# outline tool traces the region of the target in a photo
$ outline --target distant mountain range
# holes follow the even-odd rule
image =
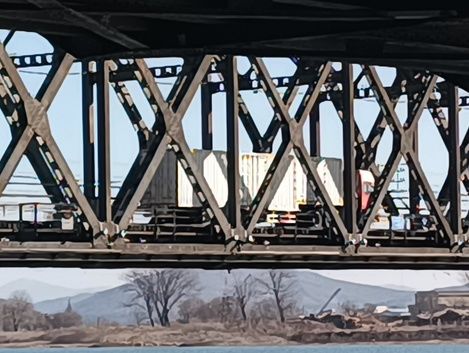
[[[37,310],[44,313],[56,313],[62,311],[66,308],[69,298],[74,310],[78,312],[87,324],[96,324],[98,319],[125,324],[135,324],[134,309],[128,306],[132,301],[134,295],[128,291],[129,285],[122,285],[109,289],[104,290],[99,288],[81,289],[74,289],[47,284],[43,282],[27,279],[19,279],[0,287],[0,298],[8,298],[15,290],[25,290],[31,297]],[[350,302],[358,306],[362,306],[368,303],[376,305],[384,305],[396,307],[404,307],[414,303],[414,291],[403,288],[392,288],[367,285],[338,280],[329,278],[312,271],[295,271],[296,283],[296,295],[298,299],[298,307],[303,309],[305,313],[316,313],[324,304],[334,291],[340,288],[341,290],[328,306],[329,309],[338,308],[342,303]],[[225,271],[214,271],[190,270],[198,277],[200,284],[197,296],[207,301],[219,296],[231,294],[229,288],[233,273],[241,277],[250,274],[256,277],[264,276],[266,271],[254,270],[246,270],[232,271],[232,275]],[[450,287],[451,290],[469,290],[469,286]],[[176,314],[177,308],[172,313]]]
[[[323,276],[311,271],[296,271],[298,305],[306,313],[314,313],[318,311],[337,288],[341,288],[340,292],[329,305],[328,308],[336,308],[344,302],[351,302],[358,306],[369,303],[377,305],[404,307],[414,302],[414,292],[397,290],[336,280]],[[132,300],[133,294],[128,291],[128,285],[122,285],[114,288],[94,293],[83,293],[73,296],[69,296],[35,303],[35,308],[44,313],[56,313],[64,310],[70,297],[73,309],[79,313],[87,324],[95,324],[98,318],[123,324],[135,324],[135,320],[133,315],[134,309],[127,306]],[[200,291],[197,296],[207,301],[227,293],[231,275],[224,271],[214,271],[192,270],[200,278]],[[233,272],[240,276],[250,274],[261,277],[265,272],[257,270],[241,270]]]
[[[72,297],[85,292],[94,293],[103,289],[103,288],[74,289],[48,284],[43,282],[30,279],[18,279],[1,286],[0,287],[0,298],[8,298],[16,291],[26,291],[34,302],[38,302],[46,300],[67,297]]]

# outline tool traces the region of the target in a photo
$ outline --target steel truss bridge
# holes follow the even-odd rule
[[[11,266],[147,267],[160,266],[215,268],[257,267],[262,268],[468,268],[469,256],[465,248],[469,230],[469,218],[461,210],[462,189],[469,193],[469,130],[460,138],[459,111],[469,103],[469,97],[459,96],[458,87],[468,89],[468,11],[461,2],[447,1],[438,8],[428,5],[413,6],[401,1],[373,5],[368,1],[340,1],[286,0],[197,2],[183,0],[163,1],[116,1],[0,0],[0,27],[11,30],[0,46],[0,108],[11,129],[11,140],[0,161],[0,191],[3,195],[22,157],[26,156],[56,209],[66,209],[76,222],[71,230],[61,229],[58,221],[40,225],[21,221],[0,221],[0,265]],[[166,214],[144,225],[133,223],[133,217],[167,151],[176,154],[202,206],[192,210],[172,210],[188,214],[179,229]],[[196,94],[200,94],[202,149],[213,150],[212,96],[225,92],[228,202],[220,206],[194,158],[186,138],[192,131],[184,131],[183,120]],[[273,234],[259,232],[256,225],[266,217],[266,209],[289,166],[292,153],[299,160],[324,220],[321,224],[297,225]],[[50,130],[48,111],[71,68],[77,62],[81,64],[82,92],[80,99],[83,109],[83,185],[77,181]],[[320,139],[335,138],[320,134],[320,104],[331,102],[343,125],[343,208],[334,206],[310,157],[321,156]],[[140,150],[115,198],[111,194],[110,125],[110,94],[116,94],[136,132]],[[382,205],[392,216],[400,213],[389,186],[402,158],[409,169],[409,214],[418,214],[420,199],[425,202],[431,226],[424,231],[402,233],[372,230],[372,223]],[[436,196],[419,161],[419,121],[425,109],[429,111],[448,153],[448,176]],[[258,191],[248,208],[240,207],[240,125],[249,136],[253,152],[274,153],[274,158]],[[11,57],[6,50],[16,30],[37,32],[54,44],[54,52]],[[267,131],[261,131],[240,92],[254,90],[266,96],[272,110],[263,119],[270,119]],[[354,118],[354,102],[363,99],[376,99],[380,110],[367,137],[363,135]],[[376,180],[369,207],[361,211],[356,197],[357,170],[369,170]],[[19,72],[35,66],[50,70],[37,94],[31,95]],[[273,78],[263,59],[268,56],[287,57],[296,65],[294,74]],[[146,124],[127,86],[137,82],[153,111],[153,126]],[[379,143],[387,128],[392,132],[392,149],[384,168],[379,168],[376,159]],[[153,68],[144,57],[182,57],[181,64]],[[393,66],[397,73],[391,85],[385,87],[375,65]],[[166,98],[155,80],[172,77],[176,82]],[[238,73],[238,55],[248,56],[250,67],[246,73]],[[395,107],[401,97],[407,101],[407,115],[400,118]],[[304,92],[294,113],[291,107],[301,88]],[[305,127],[309,130],[309,144],[304,138]],[[341,69],[335,69],[331,62],[341,62]],[[273,143],[279,135],[281,142],[277,149]],[[174,230],[164,230],[170,222]],[[358,86],[366,79],[366,88]]]

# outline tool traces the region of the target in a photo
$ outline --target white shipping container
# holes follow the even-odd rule
[[[241,155],[240,162],[240,170],[242,190],[243,190],[241,203],[245,206],[251,204],[259,189],[271,163],[272,158],[270,154],[252,153],[246,153]]]
[[[198,207],[200,203],[181,164],[177,162],[175,155],[169,151],[164,158],[158,169],[154,179],[144,196],[142,203],[142,207],[163,206]],[[291,160],[290,165],[268,208],[272,211],[294,211],[299,209],[298,205],[306,203],[308,194],[307,182],[306,177],[298,160],[294,156],[290,156]],[[226,152],[221,151],[193,150],[193,156],[197,166],[205,178],[219,206],[222,207],[227,203],[228,189],[226,173],[227,165]],[[240,182],[241,188],[240,193],[242,206],[249,206],[258,191],[273,160],[274,155],[263,153],[245,153],[240,155]],[[339,191],[330,191],[328,186],[333,178],[327,174],[327,163],[318,163],[318,171],[329,192],[334,204],[338,194],[341,195]]]
[[[312,157],[313,162],[316,166],[319,177],[326,190],[327,191],[333,205],[336,206],[343,206],[342,174],[342,160],[334,158],[328,158]],[[310,203],[312,199],[312,192],[310,186],[307,189],[307,199]]]
[[[298,184],[299,180],[301,184],[301,175],[298,175],[297,170],[297,165],[295,162],[296,158],[292,158],[292,156],[289,156],[292,160],[278,189],[268,208],[269,210],[276,211],[294,211],[298,210],[297,196]]]
[[[226,153],[219,151],[197,150],[193,150],[193,156],[199,170],[203,175],[207,182],[219,206],[222,207],[226,204],[228,196],[228,189],[226,175],[227,164]],[[178,199],[178,206],[183,207],[197,207],[201,205],[197,196],[194,192],[193,188],[181,164],[178,163],[177,171]]]

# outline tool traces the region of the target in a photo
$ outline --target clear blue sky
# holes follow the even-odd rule
[[[82,140],[79,65],[74,65],[71,76],[69,75],[49,111],[50,124],[59,145],[77,179],[82,179]],[[32,278],[65,286],[81,288],[117,285],[121,280],[122,270],[38,269],[0,269],[0,285],[21,277]],[[454,284],[458,282],[457,276],[435,271],[325,271],[326,276],[372,284],[390,284],[411,287],[418,289],[426,289]],[[112,172],[113,179],[122,181],[137,152],[137,138],[125,114],[114,94],[111,94],[111,117],[112,121],[111,144]],[[447,173],[448,159],[442,142],[428,112],[425,112],[420,123],[420,156],[423,167],[431,183],[436,189],[440,186]],[[341,125],[335,111],[329,102],[321,105],[321,123],[322,133],[321,146],[324,157],[341,157],[342,153]],[[35,34],[17,33],[8,47],[9,52],[16,55],[51,52],[52,48],[44,39]],[[201,148],[200,130],[200,100],[197,94],[184,120],[187,140],[192,148]],[[262,130],[270,120],[272,114],[265,98],[261,93],[244,93],[243,97]],[[374,119],[378,113],[378,105],[372,99],[356,102],[355,109],[356,120],[363,134],[367,136]],[[215,149],[225,149],[224,94],[217,94],[214,99],[214,111]],[[293,67],[286,59],[265,59],[272,76],[286,75],[293,73]],[[137,84],[131,83],[129,87],[140,110],[146,121],[151,125],[152,113]],[[40,86],[45,76],[23,72],[21,76],[33,94]],[[0,119],[0,153],[4,151],[10,140],[10,132],[5,119]],[[391,135],[389,130],[385,135],[379,149],[378,162],[385,163],[391,144]],[[384,84],[392,83],[394,69],[379,69]],[[468,128],[469,118],[467,110],[461,110],[461,137]],[[27,161],[23,161],[18,168],[18,173],[34,174]],[[178,59],[154,59],[148,62],[152,65],[180,62]],[[241,139],[241,147],[243,151],[249,151],[249,143],[246,133],[242,130]],[[398,105],[397,111],[401,119],[405,119],[406,104],[403,102]],[[163,93],[167,95],[172,80],[160,81]],[[8,187],[7,192],[12,190],[31,191],[33,187]],[[246,69],[246,61],[240,58],[239,63],[240,72]],[[45,72],[44,67],[28,71]],[[0,40],[4,38],[6,31],[0,31]],[[298,99],[292,109],[299,103]],[[3,197],[0,202],[6,202]]]

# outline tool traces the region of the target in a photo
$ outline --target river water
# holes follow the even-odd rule
[[[368,345],[308,346],[263,347],[197,347],[177,348],[173,347],[163,348],[139,348],[135,347],[129,348],[49,348],[11,349],[0,349],[0,353],[102,353],[184,353],[469,353],[469,345],[452,345],[442,344],[412,345]]]

